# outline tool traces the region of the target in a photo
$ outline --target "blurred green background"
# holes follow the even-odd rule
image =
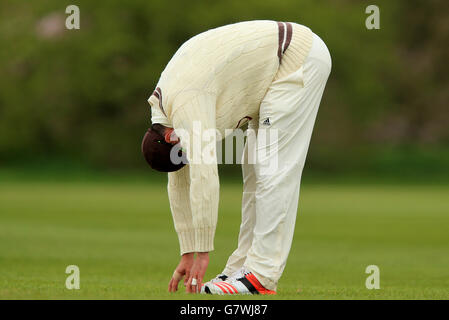
[[[345,0],[183,1],[130,0],[88,1],[43,0],[33,2],[1,0],[0,10],[0,298],[172,298],[164,292],[178,259],[178,247],[171,220],[165,186],[166,175],[150,171],[140,152],[141,138],[150,124],[150,112],[147,100],[167,62],[183,42],[202,31],[233,22],[260,19],[297,22],[308,26],[325,41],[332,55],[333,67],[318,115],[304,172],[298,224],[291,256],[280,285],[280,298],[448,298],[449,242],[449,63],[449,2],[444,0],[378,1]],[[223,165],[219,167],[222,188],[216,246],[207,277],[212,277],[220,271],[236,244],[238,232],[241,190],[241,175],[239,165]],[[80,263],[85,291],[69,292],[63,287],[65,265]],[[378,263],[384,275],[381,293],[365,290],[365,266]],[[72,4],[80,6],[81,30],[67,30],[65,8]],[[380,30],[367,30],[365,9],[371,3],[380,7]]]
[[[140,154],[141,139],[150,122],[150,112],[146,100],[152,92],[163,68],[180,45],[189,38],[207,29],[243,20],[262,19],[293,21],[307,25],[327,42],[333,61],[333,68],[321,105],[308,157],[307,170],[318,174],[349,173],[439,179],[448,178],[449,149],[448,74],[448,1],[377,1],[380,11],[380,30],[365,29],[367,1],[275,1],[169,1],[142,0],[122,1],[77,1],[81,14],[81,30],[65,30],[65,8],[73,2],[62,0],[30,2],[4,0],[0,4],[0,162],[5,165],[38,163],[40,167],[56,163],[116,169],[147,169]],[[240,172],[238,167],[226,166],[229,172]]]

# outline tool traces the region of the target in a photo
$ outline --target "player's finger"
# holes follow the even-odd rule
[[[179,281],[181,281],[184,275],[176,270],[175,271],[173,274],[171,282],[171,291],[169,290],[170,292],[174,292],[177,291]]]
[[[186,272],[184,280],[184,286],[186,286],[187,282],[190,278],[190,270],[186,270]]]
[[[199,278],[197,280],[197,293],[200,293],[201,292],[202,284],[202,280],[203,279]]]
[[[177,291],[177,285],[175,284],[175,280],[173,277],[170,281],[169,286],[169,292],[173,292]]]
[[[192,276],[190,275],[186,282],[186,291],[187,293],[191,293],[192,292],[191,285],[192,280]]]
[[[196,274],[198,273],[194,272],[190,274],[190,276],[187,287],[189,293],[196,293],[197,282],[196,277],[197,277]]]
[[[203,279],[204,275],[199,274],[197,280],[198,285],[197,286],[197,292],[200,293],[201,293],[201,289],[203,284]]]
[[[198,271],[196,276],[197,282],[197,286],[196,288],[198,293],[202,292],[201,291],[202,285],[206,270],[202,268],[202,270]]]
[[[195,272],[193,276],[192,275],[191,286],[191,292],[193,293],[197,293],[198,291],[199,284],[198,279],[198,272]]]

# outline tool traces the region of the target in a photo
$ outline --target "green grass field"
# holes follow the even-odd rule
[[[179,248],[168,205],[165,184],[132,182],[39,182],[13,181],[0,183],[0,299],[223,299],[223,297],[195,296],[184,293],[184,287],[177,294],[167,294],[167,286],[171,275],[179,260]],[[287,266],[279,284],[277,296],[254,298],[273,299],[449,299],[449,186],[343,185],[303,184],[295,236]],[[229,255],[236,246],[240,217],[241,184],[222,183],[219,217],[214,250],[206,277],[211,278],[221,271]],[[81,277],[81,290],[67,290],[65,286],[65,270],[68,265],[79,265]],[[365,289],[365,267],[373,264],[380,268],[380,290]],[[239,296],[231,299],[250,299],[255,297]]]

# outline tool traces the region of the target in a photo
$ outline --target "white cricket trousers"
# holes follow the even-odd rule
[[[303,66],[295,72],[271,84],[260,106],[259,117],[250,122],[249,129],[258,129],[258,138],[262,130],[277,130],[276,147],[273,147],[273,141],[262,143],[252,143],[247,139],[242,161],[242,166],[244,186],[242,202],[242,218],[237,248],[229,258],[223,273],[229,276],[243,266],[253,273],[265,288],[276,291],[278,281],[284,270],[293,238],[298,205],[301,177],[319,105],[331,68],[331,57],[325,44],[318,36],[314,35],[312,46]],[[267,151],[266,156],[254,162],[248,162],[248,152],[253,151]],[[263,170],[273,165],[267,163],[277,156],[277,166],[275,170]]]

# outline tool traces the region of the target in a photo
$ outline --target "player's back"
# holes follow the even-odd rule
[[[244,115],[255,112],[266,90],[271,82],[279,66],[277,54],[278,44],[278,27],[275,21],[248,21],[229,25],[209,30],[191,38],[180,47],[168,64],[162,74],[158,85],[164,94],[166,112],[171,112],[171,105],[176,96],[183,91],[194,91],[198,90],[210,93],[216,96],[217,112],[217,118],[221,112],[226,112],[226,107],[237,104]]]

